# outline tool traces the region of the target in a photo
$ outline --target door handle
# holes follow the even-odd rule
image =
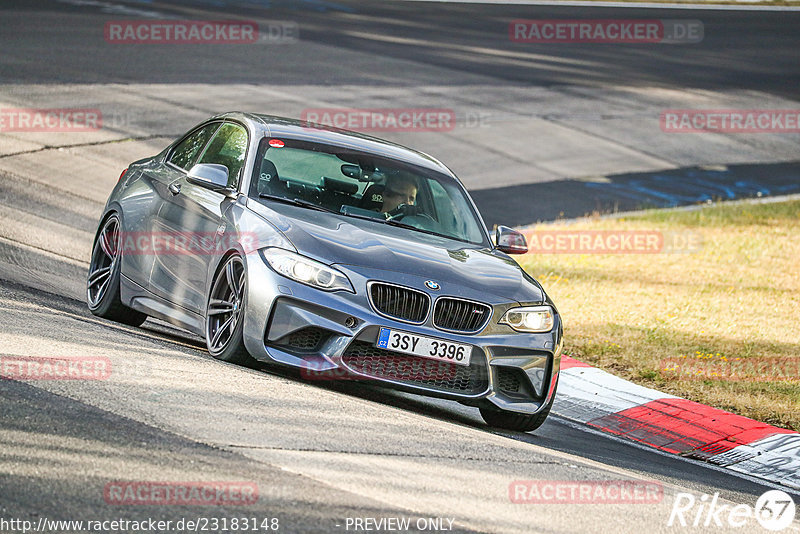
[[[181,185],[177,182],[172,182],[174,183],[169,184],[168,188],[170,192],[174,195],[176,195],[180,193],[181,189]]]

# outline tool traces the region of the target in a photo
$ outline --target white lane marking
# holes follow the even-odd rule
[[[553,408],[553,414],[571,421],[586,423],[594,419],[663,398],[679,398],[674,396],[628,382],[599,369],[591,367],[573,367],[561,371],[559,389]],[[800,434],[781,434],[765,437],[753,443],[738,446],[728,451],[711,457],[707,462],[732,471],[800,490]]]
[[[726,466],[728,469],[777,482],[793,488],[800,489],[800,434],[776,434],[746,445],[742,445],[716,457],[716,459],[735,461],[739,458],[746,458]]]
[[[571,420],[555,414],[550,416],[557,419],[558,423],[595,436],[600,436],[619,443],[623,443],[634,448],[660,456],[678,461],[690,463],[703,469],[708,469],[720,473],[725,473],[731,476],[739,478],[773,489],[780,489],[785,491],[788,487],[778,482],[751,474],[745,471],[732,471],[726,466],[708,462],[698,462],[698,460],[692,458],[688,458],[658,449],[656,449],[651,446],[599,430]],[[719,455],[713,458],[718,458],[723,455]],[[748,447],[744,445],[740,447]],[[664,482],[665,485],[669,484]]]
[[[575,367],[561,371],[559,388],[553,410],[561,416],[584,422],[613,413],[615,413],[659,399],[676,398],[677,397],[635,384],[594,367]]]

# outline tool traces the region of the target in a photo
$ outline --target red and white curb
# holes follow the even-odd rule
[[[562,357],[559,388],[552,410],[556,415],[666,452],[710,462],[726,468],[800,490],[800,434],[631,383],[601,370],[568,357]]]

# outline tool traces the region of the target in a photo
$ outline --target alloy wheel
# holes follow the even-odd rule
[[[118,262],[120,245],[120,228],[119,219],[115,216],[111,216],[106,221],[97,237],[92,255],[87,282],[87,298],[90,309],[97,309],[108,291],[110,283]]]
[[[239,256],[232,256],[227,261],[215,280],[210,296],[207,313],[206,335],[209,352],[213,355],[221,353],[229,344],[241,319],[246,280],[243,262]]]

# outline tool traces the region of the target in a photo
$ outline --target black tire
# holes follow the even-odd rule
[[[120,295],[121,257],[120,242],[121,236],[119,215],[112,213],[101,223],[94,241],[87,280],[87,304],[91,313],[99,317],[132,326],[139,326],[146,320],[147,315],[127,307],[121,302]]]
[[[224,259],[213,280],[207,301],[205,332],[206,344],[209,352],[214,358],[231,363],[248,366],[254,365],[255,361],[245,349],[243,338],[244,310],[245,306],[247,277],[242,258],[237,254],[233,254]],[[233,323],[225,326],[229,320]]]
[[[492,427],[509,430],[525,432],[536,430],[545,422],[550,412],[555,396],[555,391],[552,398],[541,412],[532,415],[522,414],[501,410],[495,407],[483,406],[479,408],[482,417],[487,424]]]

